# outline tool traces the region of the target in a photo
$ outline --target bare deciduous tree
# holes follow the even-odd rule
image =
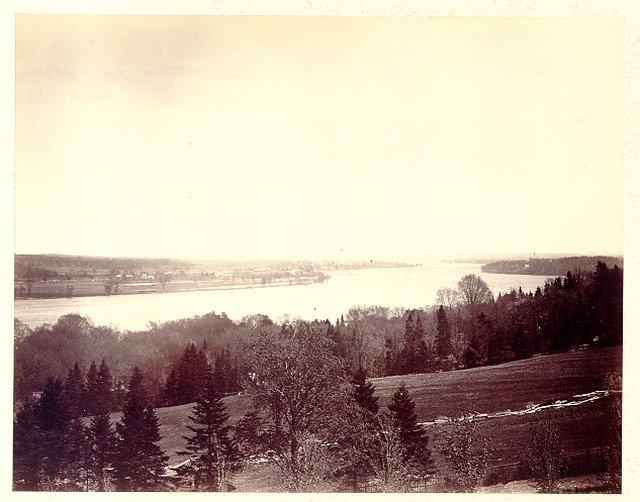
[[[467,274],[458,281],[458,291],[463,302],[473,311],[477,306],[489,301],[494,297],[486,282],[478,276],[474,274]]]
[[[350,388],[343,365],[330,351],[330,342],[322,332],[303,322],[291,327],[285,326],[278,335],[258,339],[250,349],[251,369],[257,392],[254,401],[263,418],[259,425],[265,426],[265,433],[258,437],[267,442],[274,462],[281,472],[287,488],[293,491],[299,491],[315,487],[328,473],[331,463],[328,459],[331,453],[328,447],[334,440],[332,433],[341,421],[335,410],[342,410]]]
[[[447,484],[454,490],[464,492],[471,492],[483,481],[487,468],[487,463],[492,451],[490,438],[482,437],[477,434],[474,419],[466,412],[455,418],[450,419],[447,423],[440,427],[439,435],[442,439],[438,450],[450,466],[453,476],[446,477]]]
[[[565,469],[566,461],[566,457],[560,446],[560,437],[559,430],[552,416],[545,416],[530,424],[530,431],[531,443],[526,452],[526,458],[536,478],[540,490],[544,492],[552,492],[557,489],[557,484]]]

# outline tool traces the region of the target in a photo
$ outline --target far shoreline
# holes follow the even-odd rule
[[[65,295],[62,291],[58,294],[53,293],[49,294],[45,293],[37,296],[22,297],[14,296],[14,302],[20,301],[27,302],[42,300],[106,297],[128,296],[135,295],[150,295],[172,293],[207,291],[213,291],[257,289],[282,287],[299,286],[317,284],[328,281],[328,276],[322,280],[300,280],[291,282],[287,281],[283,281],[275,283],[271,282],[265,284],[259,283],[241,283],[233,285],[224,284],[204,286],[182,286],[175,288],[167,287],[163,289],[156,284],[148,284],[155,289],[137,290],[129,288],[123,290],[116,293],[108,294],[97,292],[91,292],[84,294]],[[64,289],[64,285],[59,287]]]

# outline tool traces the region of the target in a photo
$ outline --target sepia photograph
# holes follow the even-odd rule
[[[15,132],[13,164],[13,290],[6,313],[13,309],[12,386],[10,491],[15,492],[104,492],[622,494],[623,488],[623,340],[627,335],[625,259],[625,129],[628,33],[624,16],[335,15],[236,15],[212,13],[16,12],[15,13]]]

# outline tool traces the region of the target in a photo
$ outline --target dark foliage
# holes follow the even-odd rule
[[[160,439],[158,420],[153,409],[149,404],[143,382],[143,374],[135,367],[128,388],[127,400],[121,423],[116,423],[116,429],[118,436],[117,446],[113,464],[116,487],[119,491],[154,491],[162,488],[162,479],[168,458],[157,444]]]
[[[427,434],[423,427],[418,424],[415,409],[415,404],[404,384],[403,382],[394,394],[391,402],[388,406],[391,418],[399,432],[399,437],[404,449],[404,461],[411,472],[424,476],[431,475],[434,471],[434,465],[431,455],[431,451]]]
[[[374,395],[375,391],[375,388],[372,383],[367,382],[365,370],[360,367],[354,374],[352,378],[353,392],[353,396],[357,404],[374,415],[379,411],[378,398]]]
[[[189,417],[193,425],[187,426],[192,434],[183,438],[187,441],[186,452],[181,453],[190,454],[191,462],[187,472],[196,490],[209,491],[225,491],[229,489],[228,477],[238,466],[238,454],[230,435],[230,426],[226,424],[229,417],[213,376],[210,371],[192,413]]]

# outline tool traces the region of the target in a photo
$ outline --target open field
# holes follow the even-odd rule
[[[463,410],[475,412],[486,412],[522,409],[530,403],[543,403],[550,400],[563,399],[576,395],[602,389],[605,376],[616,369],[621,371],[622,359],[622,347],[590,349],[539,356],[528,359],[497,365],[448,372],[388,377],[370,380],[376,387],[381,402],[386,404],[401,382],[405,383],[414,399],[418,416],[421,421],[431,421],[440,416],[450,417]]]
[[[602,389],[604,375],[615,370],[621,370],[622,347],[590,349],[538,357],[491,367],[485,367],[444,373],[411,375],[373,379],[383,409],[401,381],[405,382],[416,404],[419,421],[432,421],[438,417],[451,416],[463,410],[488,413],[509,410],[520,410],[530,405],[561,399]],[[477,422],[478,434],[493,438],[492,444],[495,449],[489,464],[500,465],[518,461],[529,439],[529,425],[534,419],[547,415],[559,426],[561,433],[561,447],[568,452],[605,446],[612,442],[608,418],[609,397],[604,397],[596,401],[552,412],[542,411],[537,413],[489,419]],[[161,446],[170,457],[170,466],[186,458],[177,454],[185,442],[182,436],[188,434],[188,417],[192,404],[158,409],[162,437]],[[234,478],[239,491],[267,491],[278,489],[273,485],[277,475],[269,465],[261,464],[250,466]],[[241,395],[224,398],[232,424],[252,407],[251,396]],[[432,448],[438,445],[438,425],[429,426]],[[437,467],[444,474],[447,468],[438,455],[434,453]]]

